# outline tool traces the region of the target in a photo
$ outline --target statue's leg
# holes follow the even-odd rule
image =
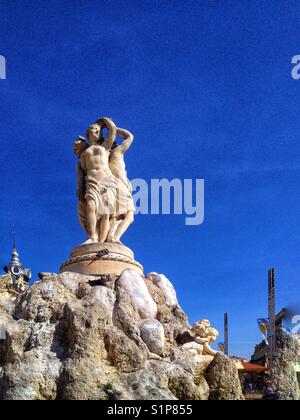
[[[96,209],[96,205],[94,201],[93,200],[89,200],[87,204],[87,217],[88,221],[89,237],[91,242],[97,242],[97,238],[98,239],[96,230],[97,224]]]
[[[110,228],[108,233],[107,240],[109,242],[114,242],[114,238],[115,234],[117,228],[120,223],[120,220],[116,220],[114,217],[110,219]]]
[[[114,236],[114,238],[115,242],[119,242],[122,236],[133,222],[134,222],[134,211],[132,210],[128,212],[125,217],[121,222],[118,227]]]
[[[99,242],[106,242],[110,226],[109,221],[109,219],[110,217],[108,213],[107,215],[103,215],[100,222],[99,237]]]

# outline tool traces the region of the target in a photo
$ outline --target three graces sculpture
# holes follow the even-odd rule
[[[85,244],[110,242],[119,243],[122,236],[134,220],[135,209],[132,194],[132,188],[127,176],[124,155],[132,144],[134,137],[129,131],[117,127],[111,118],[102,117],[89,127],[86,134],[86,138],[80,137],[74,142],[74,151],[79,160],[77,167],[77,194],[79,201],[78,208],[79,220],[81,225],[88,235],[88,239]],[[118,135],[122,139],[119,145],[117,141]]]

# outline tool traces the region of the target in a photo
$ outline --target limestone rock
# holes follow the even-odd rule
[[[141,319],[151,318],[155,319],[157,314],[157,306],[151,296],[142,276],[134,270],[128,269],[122,272],[122,274],[118,280],[116,285],[116,289],[118,302],[126,301],[127,300],[133,308],[138,314]]]
[[[121,379],[125,386],[127,398],[130,400],[175,400],[177,399],[173,392],[169,388],[169,382],[168,375],[165,371],[166,365],[162,363],[151,361],[152,362],[147,362],[143,371],[127,374],[122,374]]]
[[[114,324],[124,331],[129,337],[136,341],[138,345],[143,346],[143,342],[140,337],[139,325],[141,320],[149,318],[155,319],[157,315],[157,306],[150,294],[145,282],[141,275],[133,270],[126,269],[116,282],[116,303],[114,308],[113,319]]]
[[[119,371],[128,373],[137,371],[142,370],[145,364],[146,360],[146,354],[141,351],[137,346],[134,341],[130,340],[124,333],[115,327],[108,331],[105,337],[105,342],[106,348],[108,352],[108,357],[111,362],[117,369]]]
[[[102,400],[117,399],[145,400],[208,399],[210,389],[203,375],[211,360],[197,360],[183,353],[178,347],[181,341],[188,340],[192,333],[187,317],[179,305],[167,299],[163,288],[132,270],[125,270],[121,276],[92,277],[74,273],[65,272],[59,275],[47,273],[8,305],[3,304],[0,290],[0,400]],[[229,360],[223,362],[224,370],[228,368]]]
[[[0,399],[5,400],[48,400],[55,399],[56,395],[56,382],[59,376],[59,371],[61,363],[52,345],[55,340],[55,334],[56,326],[45,323],[41,325],[21,320],[16,322],[12,318],[5,323],[6,331],[6,339],[1,343],[0,350]]]
[[[290,335],[283,331],[277,336],[276,350],[276,354],[273,361],[273,378],[274,387],[278,393],[279,400],[300,400],[300,391],[296,372],[294,369],[292,363],[300,360],[300,347],[299,342]]]
[[[163,325],[165,333],[165,338],[167,349],[171,346],[177,346],[177,344],[182,344],[182,340],[185,340],[187,336],[192,340],[191,333],[191,328],[188,322],[188,318],[182,309],[179,304],[171,307],[166,304],[166,300],[164,292],[162,288],[157,285],[150,279],[148,275],[145,279],[145,282],[151,295],[157,306],[157,320]]]
[[[84,276],[80,274],[68,272],[64,272],[59,275],[59,280],[68,290],[74,294],[77,294],[80,282],[84,280]]]
[[[162,290],[165,300],[166,305],[171,307],[178,306],[179,306],[175,289],[171,282],[167,279],[167,277],[161,274],[155,273],[149,273],[146,277],[150,280],[158,287]]]
[[[14,303],[18,295],[18,294],[14,292],[12,285],[13,285],[11,277],[8,275],[4,275],[6,276],[0,276],[0,304],[3,307],[7,308],[7,310],[12,311],[14,306]]]
[[[92,302],[88,299],[76,300],[67,304],[65,311],[65,323],[64,327],[66,334],[66,351],[60,377],[58,383],[58,399],[71,400],[88,400],[97,399],[97,392],[106,379],[105,368],[105,361],[107,357],[104,341],[105,327],[110,316],[106,307],[98,301]]]
[[[195,359],[185,354],[177,348],[172,348],[168,356],[165,360],[165,371],[168,375],[169,387],[175,395],[177,399],[192,400],[207,400],[209,396],[209,388],[203,374],[204,368],[201,363],[196,363]],[[206,363],[205,367],[207,367]]]
[[[34,286],[25,291],[16,302],[15,316],[19,319],[25,319],[28,321],[40,322],[53,321],[53,317],[60,320],[63,316],[63,313],[65,302],[71,299],[71,292],[69,292],[59,280],[58,276],[57,276],[50,279],[50,278],[45,281],[35,283]]]
[[[53,279],[52,278],[57,276],[57,274],[52,272],[42,272],[38,273],[38,275],[39,279],[43,281],[51,279],[49,280]]]
[[[178,400],[207,400],[209,393],[209,388],[203,376],[197,378],[197,380],[191,375],[187,375],[185,371],[179,366],[174,366],[170,374],[169,383],[169,387]]]
[[[109,311],[109,318],[111,325],[112,323],[112,316],[116,299],[116,294],[110,289],[104,286],[96,286],[91,288],[88,295],[91,300],[91,301],[95,302],[97,301],[104,305]]]
[[[208,367],[205,374],[205,377],[210,389],[209,400],[244,400],[244,397],[242,391],[237,369],[235,363],[229,358],[222,353],[218,352],[215,356],[213,361]]]
[[[160,356],[163,352],[165,344],[164,331],[162,324],[158,321],[154,319],[146,319],[141,323],[140,327],[141,337],[146,344],[150,352]]]

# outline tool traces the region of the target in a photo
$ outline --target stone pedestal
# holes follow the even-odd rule
[[[96,275],[94,276],[109,274],[120,275],[127,268],[133,269],[143,275],[143,267],[139,263],[135,261],[133,251],[124,245],[115,243],[95,243],[91,244],[84,244],[74,248],[69,259],[63,263],[60,269],[60,272],[72,272],[87,275]]]

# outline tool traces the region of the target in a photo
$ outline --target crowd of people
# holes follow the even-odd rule
[[[243,383],[243,390],[245,395],[253,394],[257,394],[262,395],[262,399],[265,400],[278,400],[278,395],[277,391],[272,382],[272,381],[265,379],[267,378],[260,377],[246,376]]]

